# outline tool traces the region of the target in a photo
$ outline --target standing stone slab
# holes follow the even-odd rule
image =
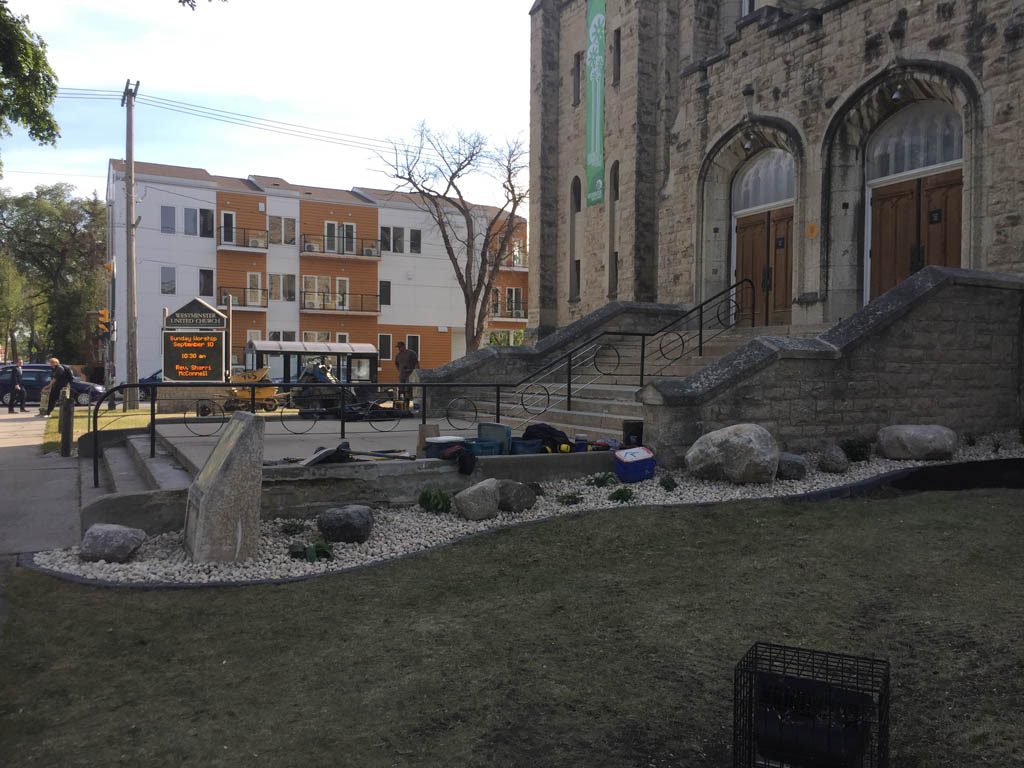
[[[255,556],[259,540],[259,531],[265,420],[246,412],[235,412],[224,433],[189,490],[185,526],[185,546],[194,562],[234,562],[247,560]]]

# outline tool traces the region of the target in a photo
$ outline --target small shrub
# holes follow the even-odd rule
[[[975,435],[971,433],[964,434],[964,442],[967,447],[974,447],[977,443],[977,439]]]
[[[313,551],[314,549],[315,560],[324,559],[328,560],[333,559],[333,546],[322,537],[320,537],[312,546]]]
[[[870,461],[873,442],[869,437],[857,437],[844,440],[840,442],[840,447],[850,462]]]
[[[620,487],[609,494],[609,500],[619,503],[625,503],[631,501],[634,497],[633,490],[627,487]]]
[[[677,489],[678,483],[672,475],[665,475],[658,481],[661,488],[668,492],[671,492]]]
[[[562,505],[570,506],[582,502],[583,498],[578,492],[571,492],[557,495],[555,500]]]
[[[294,520],[289,520],[282,523],[280,527],[280,531],[283,535],[290,536],[300,535],[306,532],[306,526],[303,522]]]
[[[617,478],[613,473],[605,472],[591,477],[587,482],[588,485],[595,487],[601,488],[616,484],[618,482]]]
[[[451,496],[444,490],[427,488],[420,492],[418,499],[419,506],[426,511],[438,513],[446,513],[450,512],[451,506]]]

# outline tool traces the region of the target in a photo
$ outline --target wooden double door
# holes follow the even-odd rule
[[[932,265],[959,267],[961,263],[962,170],[957,170],[874,188],[871,197],[870,268],[870,299],[877,297],[925,266]]]
[[[738,321],[749,323],[753,312],[756,325],[785,325],[790,324],[792,312],[792,262],[793,206],[777,209],[740,217],[736,221],[736,281],[750,279],[754,286],[754,295],[747,289],[741,289],[738,296],[739,312]]]

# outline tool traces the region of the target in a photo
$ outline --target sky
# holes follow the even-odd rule
[[[135,160],[203,168],[214,175],[246,177],[251,174],[282,177],[291,183],[349,189],[356,186],[395,188],[384,174],[385,164],[364,140],[411,142],[421,121],[439,132],[480,132],[497,145],[516,138],[528,143],[529,100],[530,0],[372,0],[368,3],[351,0],[199,0],[195,12],[172,0],[8,0],[13,14],[29,16],[29,27],[46,41],[48,58],[62,88],[122,91],[127,80],[140,82],[135,118]],[[108,160],[125,156],[125,111],[119,97],[88,99],[59,97],[53,107],[62,134],[55,147],[35,145],[21,128],[0,140],[3,175],[0,185],[16,193],[29,192],[37,185],[66,181],[75,185],[79,194],[104,196]],[[141,102],[143,95],[360,137],[361,148],[296,138],[158,108]],[[501,203],[501,186],[482,178],[466,193],[479,203]]]

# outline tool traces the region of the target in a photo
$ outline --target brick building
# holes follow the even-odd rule
[[[759,324],[830,323],[851,313],[927,264],[1024,274],[1021,100],[1017,82],[1024,70],[1024,9],[1002,0],[830,0],[536,0],[532,13],[531,117],[530,324],[543,334],[593,311],[612,299],[694,304],[743,279],[750,279],[756,295]],[[598,118],[603,147],[602,199],[589,205],[588,132]],[[601,28],[594,24],[594,7],[604,11]]]

